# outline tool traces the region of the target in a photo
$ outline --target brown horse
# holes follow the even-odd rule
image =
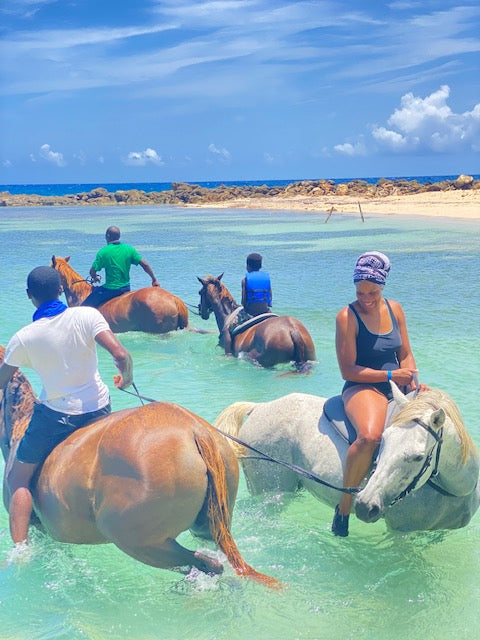
[[[188,311],[186,305],[175,295],[160,287],[148,287],[129,292],[110,300],[98,308],[107,321],[112,331],[116,333],[131,331],[140,331],[150,333],[165,333],[179,329],[188,328]],[[68,306],[79,306],[92,291],[92,286],[75,271],[69,263],[70,257],[63,258],[52,256],[52,265],[60,275]]]
[[[67,543],[88,544],[112,543],[128,555],[148,565],[160,568],[186,571],[193,566],[206,573],[221,573],[224,567],[214,559],[183,547],[174,539],[188,528],[196,535],[213,540],[224,553],[239,575],[250,577],[274,587],[279,584],[276,580],[257,572],[244,561],[230,533],[231,513],[237,492],[239,472],[237,461],[229,444],[203,419],[178,405],[157,402],[132,409],[121,410],[76,431],[54,449],[41,468],[32,486],[35,512],[34,523],[56,540]],[[21,372],[17,371],[3,394],[0,410],[0,446],[6,461],[6,475],[21,438],[27,426],[36,400],[29,382]],[[3,359],[4,349],[0,346],[0,363]]]
[[[309,367],[309,362],[314,361],[316,357],[313,341],[306,327],[296,318],[289,316],[268,317],[231,338],[231,352],[236,356],[243,352],[253,361],[264,367],[272,367],[279,363],[294,362],[298,371],[307,371]],[[243,308],[236,303],[231,294],[221,281],[223,274],[216,278],[208,274],[205,279],[197,278],[201,283],[199,311],[202,319],[207,319],[213,310],[220,332],[220,343],[225,349],[225,341],[231,320]]]

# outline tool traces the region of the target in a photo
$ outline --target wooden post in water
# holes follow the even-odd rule
[[[361,218],[362,222],[365,222],[361,206],[360,202],[358,200],[358,205]]]
[[[333,204],[328,212],[327,218],[325,219],[324,223],[327,223],[331,215],[334,210],[334,207]]]

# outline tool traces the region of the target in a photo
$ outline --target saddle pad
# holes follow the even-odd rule
[[[264,313],[250,318],[244,322],[236,326],[231,332],[232,337],[233,337],[243,332],[247,329],[269,318],[278,317],[278,314],[272,313]]]
[[[355,429],[346,415],[344,409],[343,401],[341,395],[330,397],[324,404],[323,412],[328,421],[332,424],[339,434],[341,436],[351,445],[356,440],[357,436]]]

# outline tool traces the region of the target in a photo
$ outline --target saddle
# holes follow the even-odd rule
[[[247,314],[244,312],[239,318],[240,323],[230,328],[230,333],[233,338],[249,328],[269,318],[274,317],[278,317],[278,314],[273,313],[269,312],[250,317],[249,315],[245,321],[244,318]]]
[[[356,440],[357,436],[356,430],[346,415],[341,394],[330,398],[324,403],[323,414],[338,433],[348,444],[352,444]],[[385,426],[389,424],[391,420],[398,412],[399,407],[393,398],[388,403]],[[415,395],[415,390],[407,394],[407,398],[411,398]]]

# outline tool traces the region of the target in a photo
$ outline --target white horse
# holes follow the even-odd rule
[[[422,391],[413,399],[406,398],[392,383],[397,412],[384,432],[375,468],[364,486],[356,495],[355,508],[357,517],[367,522],[373,522],[383,516],[389,529],[403,531],[453,529],[467,525],[480,504],[479,462],[477,450],[464,425],[458,409],[450,396],[439,390]],[[294,393],[265,403],[237,402],[225,409],[214,422],[217,428],[276,459],[303,468],[334,487],[343,487],[343,466],[349,444],[324,414],[325,398],[306,394]],[[291,492],[303,486],[319,499],[333,507],[339,502],[340,491],[298,474],[283,464],[278,465],[234,443],[237,455],[241,460],[249,491],[253,494],[275,491]]]

